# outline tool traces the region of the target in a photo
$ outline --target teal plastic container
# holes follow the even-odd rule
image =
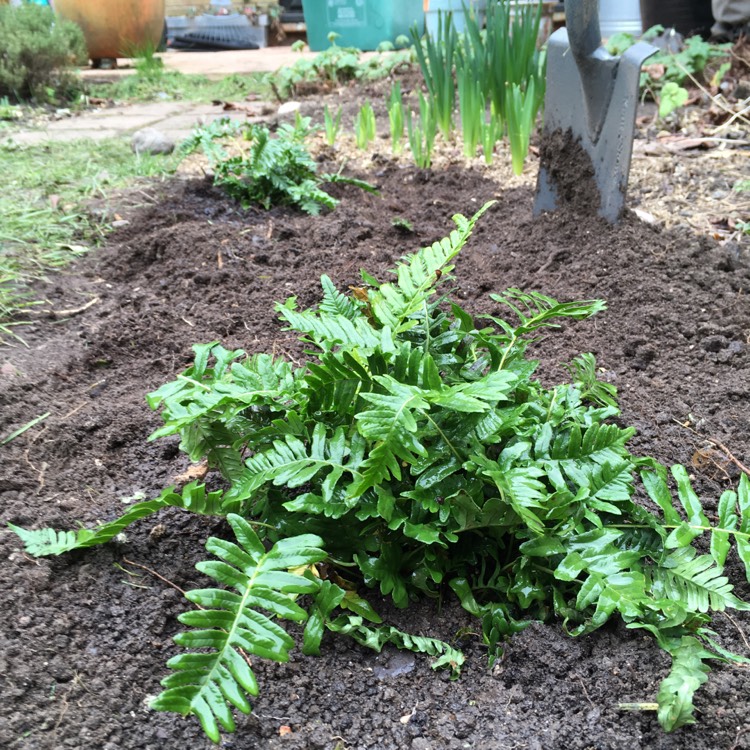
[[[416,23],[421,35],[424,27],[423,0],[303,0],[303,8],[307,30],[307,41],[311,50],[320,51],[329,47],[328,33],[335,32],[341,36],[335,40],[337,45],[355,47],[362,50],[375,50],[381,42],[387,41],[392,42],[400,35],[408,36],[411,26]]]

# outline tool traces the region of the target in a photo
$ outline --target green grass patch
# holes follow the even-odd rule
[[[154,67],[138,71],[134,74],[110,83],[93,84],[88,86],[88,95],[92,97],[109,98],[121,101],[180,100],[200,102],[242,100],[251,94],[270,94],[270,89],[264,82],[265,74],[234,74],[226,76],[219,80],[212,80],[203,76],[186,74]]]
[[[6,187],[0,194],[0,304],[0,341],[19,336],[13,332],[25,310],[38,303],[29,291],[29,284],[44,278],[51,271],[63,267],[98,243],[106,231],[105,219],[94,217],[86,208],[86,203],[95,198],[106,198],[111,190],[125,187],[138,179],[162,177],[173,172],[177,163],[177,156],[133,155],[128,140],[114,139],[97,142],[82,140],[2,150]]]

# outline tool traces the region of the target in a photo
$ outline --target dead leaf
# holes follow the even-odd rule
[[[202,480],[206,475],[208,471],[208,466],[205,462],[200,464],[190,465],[184,473],[177,475],[173,478],[173,483],[179,486],[182,486],[194,480]]]
[[[293,731],[290,726],[286,725],[283,725],[279,727],[279,736],[283,736],[292,734],[294,732]]]
[[[643,66],[643,71],[647,73],[653,80],[657,80],[661,79],[664,75],[666,71],[665,65],[656,63],[649,65]]]

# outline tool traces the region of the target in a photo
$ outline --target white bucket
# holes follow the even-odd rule
[[[618,33],[628,33],[638,37],[643,33],[639,0],[600,0],[600,24],[602,37],[606,39]]]
[[[439,12],[444,16],[448,12],[452,13],[454,27],[458,33],[464,33],[466,26],[466,21],[464,11],[464,5],[478,14],[478,19],[481,27],[484,23],[484,18],[486,6],[486,0],[424,0],[425,20],[425,29],[433,38],[437,37]]]

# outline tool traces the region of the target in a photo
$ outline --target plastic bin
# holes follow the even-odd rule
[[[303,7],[307,32],[307,39],[310,49],[314,51],[324,50],[330,46],[328,34],[333,31],[341,36],[336,40],[336,45],[355,47],[362,50],[375,50],[381,42],[387,41],[392,42],[400,35],[408,35],[411,27],[416,23],[421,33],[424,22],[423,0],[303,0]]]
[[[453,25],[458,33],[463,33],[466,27],[464,7],[468,7],[472,11],[478,14],[479,24],[483,26],[486,7],[486,0],[425,0],[425,22],[426,30],[433,38],[437,37],[439,22],[439,14],[452,13]]]

